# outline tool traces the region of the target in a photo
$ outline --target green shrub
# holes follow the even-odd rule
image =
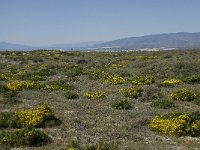
[[[175,107],[175,105],[174,101],[164,99],[160,99],[160,100],[153,101],[151,104],[152,107],[166,109],[170,108]]]
[[[200,120],[200,112],[198,111],[194,112],[193,111],[190,115],[189,113],[189,119],[188,120],[189,124],[191,124],[196,121]]]
[[[4,85],[0,85],[0,93],[4,93],[9,91],[9,89]]]
[[[132,108],[132,106],[128,100],[123,100],[113,103],[113,105],[112,106],[117,109],[123,110],[127,110]]]
[[[196,98],[198,99],[193,100],[193,103],[200,106],[200,98]]]
[[[133,87],[131,88],[124,88],[120,90],[120,92],[123,96],[131,98],[137,98],[141,96],[143,91],[143,88],[139,87]]]
[[[83,73],[84,75],[84,68],[81,66],[69,66],[65,68],[66,75],[69,77],[73,77],[82,75]]]
[[[1,112],[0,115],[0,128],[1,128],[16,127],[18,118],[15,118],[15,113],[13,112]]]
[[[44,68],[40,70],[37,72],[35,73],[38,75],[42,77],[47,77],[55,74],[56,73],[56,69],[55,71],[56,67],[54,66],[49,66],[48,68]]]
[[[64,96],[68,99],[75,99],[79,97],[79,95],[78,94],[71,91],[66,91],[64,94]]]
[[[199,84],[200,82],[200,76],[194,75],[186,78],[185,78],[184,82],[190,84]]]
[[[173,100],[188,101],[192,101],[197,98],[197,94],[188,89],[182,88],[184,89],[179,89],[169,94],[169,97]]]
[[[44,145],[50,142],[51,140],[51,139],[48,135],[43,132],[39,130],[36,130],[32,128],[26,128],[21,130],[7,131],[1,131],[0,134],[0,143],[1,145],[5,145],[11,147],[31,146],[39,146]]]
[[[14,104],[18,102],[19,102],[17,98],[18,91],[17,93],[17,91],[10,90],[6,92],[4,92],[3,97],[4,98],[3,101],[5,104]]]

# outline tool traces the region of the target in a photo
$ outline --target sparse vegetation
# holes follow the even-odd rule
[[[196,50],[147,52],[67,52],[54,50],[50,51],[44,50],[37,50],[28,52],[19,52],[15,51],[9,52],[0,52],[0,149],[11,149],[11,147],[18,147],[27,149],[44,150],[58,149],[69,150],[112,150],[145,149],[200,149],[200,123],[199,112],[200,102],[199,98],[200,94],[200,81],[199,77],[200,71],[200,51]],[[28,139],[25,135],[25,133],[32,133]],[[78,144],[69,142],[78,139]]]
[[[120,101],[114,102],[112,106],[117,109],[126,110],[133,108],[132,107],[129,101],[127,100],[122,100]]]
[[[174,101],[165,99],[158,99],[160,100],[156,100],[151,103],[151,105],[152,107],[166,109],[175,107],[175,105]]]

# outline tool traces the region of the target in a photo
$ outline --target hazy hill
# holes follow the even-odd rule
[[[148,48],[159,48],[163,47],[170,48],[200,48],[200,33],[191,33],[182,32],[178,33],[170,33],[166,34],[150,35],[138,37],[132,37],[115,40],[111,41],[96,45],[96,47],[120,47],[120,49],[129,49]]]
[[[72,49],[77,50],[89,47],[93,47],[93,46],[104,42],[98,41],[90,41],[92,42],[88,42],[74,43],[69,43],[57,44],[46,46],[38,46],[32,47],[34,46],[28,46],[20,44],[16,44],[5,42],[0,42],[0,51],[3,50],[27,50],[44,49],[57,49],[70,50]]]
[[[64,49],[68,50],[73,49],[80,49],[89,47],[93,47],[95,45],[100,44],[105,42],[99,41],[89,41],[91,42],[86,42],[74,43],[70,43],[56,44],[48,46],[43,47],[49,49]]]
[[[4,42],[0,42],[0,50],[30,50],[35,49],[33,47],[19,44],[16,44]]]

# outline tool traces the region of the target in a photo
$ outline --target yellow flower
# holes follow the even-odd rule
[[[110,75],[112,76],[107,76],[104,81],[104,83],[113,84],[114,85],[121,84],[126,80],[122,79],[124,78],[119,75]]]
[[[81,96],[84,98],[89,99],[93,99],[105,97],[105,92],[99,91],[97,92],[89,93],[85,93]]]
[[[182,80],[173,78],[173,79],[164,80],[161,84],[161,85],[166,86],[170,86],[179,84],[183,83]]]
[[[32,89],[34,87],[35,83],[34,81],[14,81],[12,82],[11,82],[7,84],[6,85],[8,89],[16,91],[14,90],[25,90]]]

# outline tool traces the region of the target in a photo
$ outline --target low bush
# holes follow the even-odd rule
[[[184,82],[190,84],[199,84],[200,82],[200,76],[194,75],[186,78],[185,78]]]
[[[5,104],[14,104],[18,102],[19,102],[17,98],[18,91],[8,90],[10,91],[4,92],[3,97],[4,98],[3,101]]]
[[[131,98],[137,98],[141,96],[143,91],[143,88],[139,87],[132,87],[130,88],[124,88],[120,90],[120,92],[123,96]]]
[[[181,136],[185,135],[194,136],[200,136],[200,112],[194,112],[190,114],[186,113],[181,113],[169,114],[162,116],[157,116],[153,119],[149,125],[149,126],[153,131],[157,131],[168,135],[176,135]]]
[[[159,99],[161,100],[156,100],[151,103],[151,106],[157,108],[166,109],[170,108],[175,107],[175,105],[174,101],[169,100],[165,99]]]
[[[84,74],[84,68],[83,67],[78,65],[73,65],[75,66],[67,66],[65,69],[66,74],[68,77],[72,77],[79,76]]]
[[[16,119],[14,119],[15,113],[13,112],[1,112],[0,115],[0,128],[4,128],[13,127],[17,121],[17,117]]]
[[[132,106],[128,100],[120,100],[122,101],[114,102],[112,106],[112,107],[118,109],[123,110],[127,110],[132,108]]]
[[[179,89],[169,94],[169,97],[173,100],[188,101],[192,101],[198,97],[198,95],[190,90],[188,89],[182,88],[184,89]]]
[[[68,99],[75,99],[79,97],[79,95],[78,94],[71,91],[66,91],[64,94],[64,96]]]
[[[9,91],[9,89],[4,85],[0,85],[0,93],[4,93]]]
[[[36,130],[32,128],[26,128],[21,130],[7,131],[1,131],[0,134],[0,145],[5,145],[11,147],[31,146],[39,146],[44,145],[50,142],[51,142],[51,138],[46,134],[43,132],[39,130]]]
[[[200,98],[196,98],[198,99],[193,100],[193,103],[200,106]]]

